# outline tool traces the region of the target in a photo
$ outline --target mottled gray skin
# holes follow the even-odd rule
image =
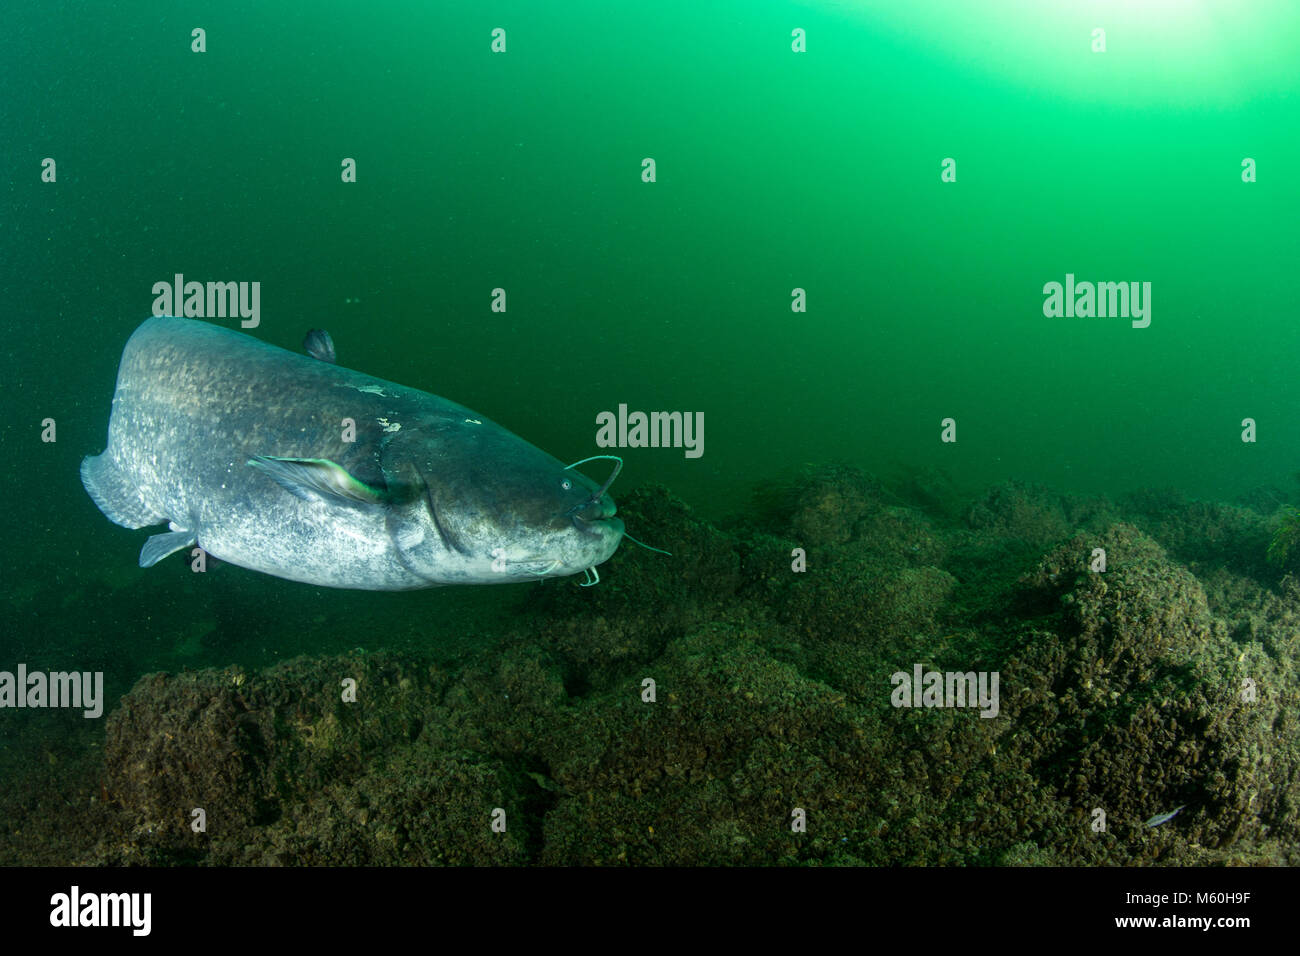
[[[173,531],[192,532],[205,552],[231,563],[296,581],[341,588],[404,590],[447,584],[495,583],[572,575],[608,560],[624,532],[608,494],[591,501],[599,487],[558,460],[467,408],[433,395],[271,346],[249,336],[190,318],[154,317],[142,323],[123,349],[105,453],[84,460],[81,474],[88,491],[108,518],[131,529],[170,521]],[[381,501],[359,501],[327,493],[295,494],[248,460],[255,456],[330,460],[384,496]],[[343,442],[344,418],[355,421],[356,442]]]

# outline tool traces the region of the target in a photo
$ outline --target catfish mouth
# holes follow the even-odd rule
[[[625,527],[623,520],[612,514],[598,517],[586,518],[575,514],[571,516],[574,526],[586,533],[598,536],[606,536],[612,533],[620,538],[624,534]]]
[[[617,507],[613,500],[607,496],[602,495],[598,497],[593,497],[563,513],[563,517],[568,517],[575,528],[585,533],[600,537],[604,537],[612,533],[617,537],[621,537],[624,531],[624,524],[621,518],[616,517]]]
[[[589,586],[599,580],[599,576],[595,571],[595,566],[609,559],[621,542],[624,534],[624,521],[612,515],[594,518],[581,518],[575,515],[570,516],[574,527],[598,540],[603,546],[599,555],[589,554],[585,566],[564,568],[564,559],[559,557],[544,557],[537,555],[505,560],[516,570],[540,577],[547,577],[558,570],[562,575],[576,574],[580,570],[587,574],[589,582],[583,586]],[[588,549],[584,543],[583,550]]]

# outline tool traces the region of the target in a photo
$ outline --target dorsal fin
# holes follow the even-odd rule
[[[334,344],[327,330],[316,328],[309,331],[304,339],[303,346],[307,353],[318,360],[332,364],[336,364],[337,359]]]

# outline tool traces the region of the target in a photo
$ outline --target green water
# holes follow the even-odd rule
[[[708,519],[744,510],[756,481],[835,459],[881,474],[939,468],[970,492],[1010,478],[1108,496],[1156,485],[1226,501],[1266,484],[1288,486],[1300,463],[1300,420],[1294,392],[1300,81],[1300,7],[1288,2],[1018,3],[745,3],[604,3],[208,4],[11,4],[0,40],[0,234],[4,303],[0,374],[7,495],[2,589],[18,614],[3,657],[37,664],[55,626],[80,625],[123,691],[173,638],[213,618],[243,620],[244,638],[188,663],[262,662],[291,651],[418,643],[445,603],[485,620],[512,608],[486,591],[381,597],[319,591],[238,572],[239,588],[212,599],[179,564],[140,572],[134,565],[143,536],[109,524],[81,489],[78,462],[103,449],[117,362],[128,335],[150,312],[155,281],[260,281],[262,339],[293,350],[314,325],[331,330],[342,364],[463,402],[566,461],[597,454],[595,415],[619,407],[704,413],[704,456],[689,460],[680,449],[628,449],[614,497],[643,482],[661,482]],[[1152,283],[1151,326],[1137,330],[1124,318],[1045,318],[1043,286],[1070,273],[1082,280]],[[331,648],[299,639],[293,621],[328,621]],[[130,587],[137,616],[104,610],[105,596]],[[206,29],[207,52],[190,52],[192,28]],[[356,158],[357,182],[340,181],[342,158]],[[57,183],[41,182],[43,158],[57,160]],[[493,28],[506,29],[506,53],[491,51]],[[806,289],[807,312],[791,311],[793,289]],[[41,442],[43,419],[57,422],[57,442]],[[1106,28],[1106,52],[1092,52],[1094,27]],[[1244,158],[1257,163],[1258,182],[1242,182]],[[496,287],[508,294],[505,314],[490,309]],[[793,29],[806,30],[806,52],[791,51]],[[945,158],[956,159],[956,182],[940,180]],[[946,418],[956,420],[956,443],[940,441]],[[656,182],[642,181],[643,158],[656,160]],[[1245,418],[1257,422],[1257,441],[1241,441]]]
[[[1300,12],[1285,3],[1129,5],[950,4],[688,4],[610,13],[607,4],[568,3],[542,14],[531,5],[417,4],[381,9],[319,5],[309,15],[264,4],[217,4],[180,14],[170,4],[113,15],[55,3],[12,14],[3,71],[8,187],[5,445],[27,535],[117,541],[77,492],[76,461],[100,447],[119,348],[152,304],[151,284],[171,277],[262,282],[263,339],[294,348],[310,325],[330,327],[346,364],[457,399],[565,458],[594,454],[594,414],[618,407],[703,411],[707,446],[698,461],[669,450],[628,450],[625,482],[661,480],[709,514],[731,510],[752,480],[807,461],[844,458],[869,468],[938,465],[973,487],[1011,476],[1108,494],[1152,483],[1223,497],[1291,473],[1300,436],[1291,387],[1296,184],[1287,167],[1295,152]],[[1045,319],[1041,287],[1069,272],[1083,280],[1152,282],[1152,325],[1139,331],[1121,319]],[[43,416],[59,421],[56,448],[33,440]],[[189,30],[205,27],[209,52],[190,53]],[[357,158],[358,182],[340,183],[341,157]],[[40,183],[38,162],[58,161],[58,183]],[[1090,52],[1092,26],[1107,27],[1107,52]],[[490,52],[492,27],[507,28],[507,53]],[[1260,181],[1242,184],[1239,162],[1256,159]],[[957,443],[940,443],[940,420],[957,420]],[[1258,442],[1239,440],[1244,417],[1258,421]],[[807,53],[790,52],[792,28],[807,31]],[[943,158],[957,159],[957,182],[939,181]],[[793,288],[807,289],[808,312],[791,312]],[[658,182],[642,183],[640,161],[655,158]],[[507,290],[508,312],[489,311],[495,287]]]

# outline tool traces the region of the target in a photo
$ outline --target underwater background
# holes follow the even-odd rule
[[[885,3],[516,3],[11,5],[0,47],[3,452],[8,463],[0,669],[103,670],[106,716],[0,708],[0,863],[1294,863],[1300,834],[1300,754],[1296,753],[1300,433],[1294,390],[1300,83],[1300,9],[1287,2]],[[703,413],[704,452],[630,447],[612,492],[631,533],[673,557],[623,546],[590,589],[569,581],[386,594],[311,588],[218,563],[199,576],[178,556],[146,571],[136,566],[144,535],[108,523],[80,486],[79,461],[102,450],[121,347],[177,272],[188,280],[261,282],[260,339],[297,352],[308,328],[329,329],[343,365],[465,403],[566,462],[597,454],[596,415],[619,408]],[[1001,713],[891,707],[891,675],[915,665],[1001,674]],[[1077,281],[1150,283],[1148,327],[1121,317],[1046,316],[1044,285]],[[357,706],[337,702],[344,676],[364,688]],[[211,832],[191,832],[189,809],[203,805]],[[507,808],[506,833],[488,827],[495,807]]]

